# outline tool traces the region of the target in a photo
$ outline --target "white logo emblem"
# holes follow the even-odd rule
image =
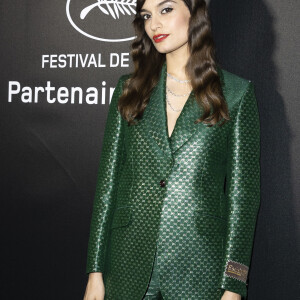
[[[79,16],[80,20],[84,20],[88,18],[88,14],[96,8],[98,8],[99,14],[104,14],[109,16],[114,19],[120,19],[120,13],[124,15],[133,15],[137,12],[135,10],[136,4],[136,0],[97,0],[97,2],[89,5],[81,10]],[[70,4],[72,0],[67,0],[66,8],[66,12],[68,19],[71,24],[77,31],[86,36],[92,39],[109,42],[119,42],[132,40],[136,38],[135,36],[131,37],[118,39],[114,39],[104,38],[91,33],[89,33],[79,27],[75,22],[71,16],[70,9]]]

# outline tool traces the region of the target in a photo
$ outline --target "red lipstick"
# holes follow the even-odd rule
[[[166,38],[167,38],[169,34],[157,34],[159,35],[155,35],[154,34],[153,39],[156,43],[160,42]]]

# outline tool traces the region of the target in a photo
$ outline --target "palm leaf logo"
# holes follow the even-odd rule
[[[98,7],[102,13],[103,13],[107,15],[111,15],[114,19],[119,18],[119,13],[120,11],[123,15],[128,14],[126,15],[131,15],[131,13],[136,14],[136,12],[134,8],[132,8],[136,6],[136,0],[97,0],[97,2],[88,6],[81,11],[80,16],[81,19],[85,19],[85,18],[90,11],[96,7]]]

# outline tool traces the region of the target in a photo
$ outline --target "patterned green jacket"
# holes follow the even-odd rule
[[[225,125],[208,127],[201,123],[193,123],[201,115],[202,110],[196,102],[192,91],[180,115],[170,138],[168,136],[165,95],[166,62],[162,68],[159,82],[152,93],[142,119],[135,126],[128,126],[117,109],[118,100],[122,92],[123,83],[131,74],[121,76],[113,94],[106,123],[91,222],[86,272],[102,272],[105,288],[105,299],[141,300],[146,292],[151,274],[155,251],[157,255],[161,289],[163,298],[168,300],[187,299],[212,300],[220,299],[225,289],[246,296],[254,233],[260,201],[260,132],[259,117],[253,83],[223,69],[218,69],[231,118]]]

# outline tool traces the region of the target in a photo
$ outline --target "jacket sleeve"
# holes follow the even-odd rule
[[[119,98],[122,92],[122,85],[126,75],[122,75],[119,79],[111,100],[105,126],[102,148],[98,171],[97,181],[90,226],[90,232],[88,244],[87,257],[86,273],[95,272],[103,272],[107,242],[107,238],[111,216],[114,196],[116,191],[118,171],[123,162],[125,154],[124,148],[124,124],[117,107]]]
[[[257,216],[260,203],[260,132],[259,117],[253,82],[249,82],[245,91],[240,101],[236,114],[234,114],[233,124],[228,137],[228,156],[226,174],[226,181],[225,196],[227,211],[227,231],[225,243],[223,269],[222,271],[221,288],[237,293],[244,297],[247,295],[247,285],[248,271],[250,263]]]

